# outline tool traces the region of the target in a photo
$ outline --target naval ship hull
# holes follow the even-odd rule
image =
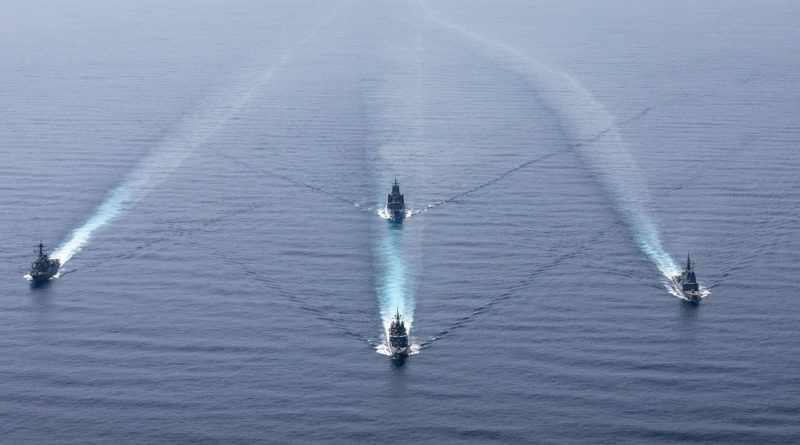
[[[392,322],[388,334],[388,346],[392,359],[399,362],[404,360],[408,356],[409,352],[410,343],[407,329],[404,322],[402,320],[398,310],[393,321]]]
[[[31,283],[36,286],[46,283],[53,277],[57,274],[57,270],[51,273],[46,273],[30,274],[31,279]]]
[[[390,221],[397,223],[401,223],[405,216],[405,208],[404,196],[400,191],[399,185],[395,179],[391,192],[387,197],[387,202],[386,209]]]
[[[392,222],[398,222],[396,223],[402,222],[405,217],[405,212],[403,211],[390,211],[389,214],[389,220]]]
[[[32,275],[31,278],[31,284],[34,286],[38,286],[48,282],[51,277],[52,276],[46,275]]]
[[[675,291],[680,295],[688,302],[694,305],[699,304],[702,298],[699,290],[683,290],[683,284],[677,277],[670,279],[671,284]]]
[[[44,245],[40,242],[38,246],[38,256],[35,261],[31,264],[31,269],[29,273],[30,278],[33,285],[39,285],[44,283],[58,274],[61,264],[59,259],[50,259],[45,250]]]
[[[404,347],[402,348],[390,348],[391,355],[392,359],[397,360],[403,360],[408,357],[409,353],[408,347]]]

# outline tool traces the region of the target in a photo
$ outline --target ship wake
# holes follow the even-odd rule
[[[415,297],[412,290],[413,284],[408,264],[405,257],[402,242],[402,226],[388,226],[385,231],[384,237],[376,248],[376,256],[380,273],[380,278],[376,289],[378,298],[380,314],[386,339],[394,316],[398,311],[406,325],[409,333],[413,324],[413,318],[415,307]]]
[[[677,288],[673,282],[669,279],[665,279],[663,284],[665,288],[669,294],[684,301],[691,302],[691,300],[684,295],[679,288]],[[700,283],[699,284],[699,294],[702,300],[711,294],[711,290],[707,287]]]
[[[389,357],[392,357],[392,353],[388,345],[388,340],[384,340],[381,344],[374,345],[375,351],[379,354]],[[422,345],[418,344],[411,344],[409,350],[410,348],[408,355],[414,355],[419,354],[423,347]]]
[[[392,219],[392,216],[387,208],[383,207],[376,210],[371,208],[366,208],[372,213],[373,213],[383,220],[388,220]],[[414,215],[420,213],[420,211],[416,211],[412,209],[406,209],[404,219],[410,218]]]
[[[229,80],[228,85],[205,99],[194,112],[182,119],[175,129],[151,151],[128,176],[121,184],[114,188],[84,224],[72,231],[53,253],[52,257],[60,260],[62,266],[87,245],[96,231],[107,225],[125,210],[131,207],[162,182],[189,157],[221,128],[272,79],[274,75],[296,50],[306,45],[335,16],[335,12],[305,36],[277,58],[266,63],[255,63],[254,67],[244,70]]]
[[[629,227],[636,245],[649,258],[665,277],[669,278],[679,273],[676,263],[663,247],[658,227],[649,211],[652,202],[630,151],[629,145],[625,142],[613,117],[577,80],[534,59],[518,49],[485,37],[463,27],[449,22],[439,16],[425,4],[424,0],[420,0],[419,4],[434,28],[445,30],[482,57],[524,78],[539,97],[553,109],[582,160],[593,172],[611,199],[617,212]]]

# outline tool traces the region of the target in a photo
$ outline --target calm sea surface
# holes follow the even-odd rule
[[[793,1],[630,2],[626,1],[340,1],[295,0],[215,2],[0,2],[0,444],[290,443],[785,444],[800,442],[800,4]],[[709,296],[693,307],[667,292],[664,278],[690,251]],[[395,310],[403,313],[418,351],[401,367],[379,353],[386,323]],[[40,239],[65,261],[61,277],[35,289],[23,278]],[[397,228],[376,215],[396,177],[414,214]]]

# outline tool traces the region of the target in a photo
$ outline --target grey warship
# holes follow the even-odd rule
[[[404,323],[401,319],[398,308],[395,320],[392,321],[389,333],[389,348],[393,360],[403,360],[409,355],[409,340],[407,330]]]
[[[404,195],[400,193],[399,185],[395,177],[395,180],[391,192],[388,196],[387,203],[387,210],[390,220],[394,222],[402,222],[405,216],[405,212]]]
[[[681,274],[672,277],[672,282],[678,292],[689,302],[693,304],[698,304],[701,299],[701,294],[694,270],[689,255],[687,255],[687,261],[684,269]]]
[[[32,263],[29,275],[31,280],[34,285],[39,285],[44,283],[54,276],[58,274],[61,265],[59,259],[51,259],[45,251],[43,243],[39,243],[38,248],[38,256]]]

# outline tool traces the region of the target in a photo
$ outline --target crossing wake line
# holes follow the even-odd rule
[[[565,149],[559,149],[533,159],[526,161],[511,168],[467,190],[463,191],[444,199],[428,205],[420,209],[415,209],[411,210],[409,216],[425,213],[462,198],[466,197],[504,180],[519,171],[524,169],[529,166],[540,162],[559,154]],[[607,128],[593,135],[589,139],[581,141],[573,146],[577,146],[599,140],[605,136],[611,129]],[[647,115],[652,109],[648,107],[643,110],[632,117],[622,122],[623,125],[639,119]]]
[[[265,174],[282,180],[290,184],[316,192],[323,196],[340,202],[357,211],[363,212],[377,216],[385,220],[390,218],[384,207],[366,204],[365,202],[335,194],[328,188],[302,181],[293,177],[272,171],[254,168],[247,162],[231,157],[228,153],[220,152],[221,155],[225,156],[242,167],[261,174]],[[476,193],[507,178],[513,174],[529,166],[545,160],[558,154],[564,150],[558,150],[514,166],[498,175],[469,189],[417,209],[411,207],[406,214],[407,218],[417,215],[423,214],[457,200]]]
[[[358,211],[376,215],[383,219],[390,219],[384,207],[378,206],[371,206],[362,201],[335,194],[328,188],[302,181],[296,178],[270,170],[253,168],[252,164],[232,156],[226,152],[219,150],[218,153],[244,168],[260,174],[265,174],[282,180],[296,186],[308,189],[328,198],[336,200]],[[557,155],[565,150],[559,149],[521,163],[479,184],[441,200],[418,208],[410,208],[406,216],[407,218],[426,213],[450,203],[474,194],[486,188],[504,180],[521,170]],[[576,147],[582,144],[587,144],[602,139],[611,129],[607,128],[574,145]],[[621,122],[620,126],[644,117],[652,110],[649,106],[635,115]]]
[[[512,174],[529,166],[549,158],[559,153],[559,151],[555,151],[525,162],[514,167],[491,179],[475,186],[469,189],[456,194],[437,202],[430,204],[424,208],[412,211],[410,215],[414,215],[427,212],[434,209],[445,205],[458,199],[468,196],[505,179]]]
[[[251,164],[233,156],[223,151],[219,150],[217,153],[244,168],[260,175],[267,175],[281,180],[298,187],[307,189],[320,195],[340,202],[356,210],[377,215],[380,209],[367,206],[359,201],[335,194],[327,188],[297,179],[288,175],[282,174],[272,170],[254,168]]]
[[[430,347],[434,342],[438,341],[465,326],[479,316],[496,306],[515,298],[521,298],[520,293],[534,285],[538,277],[555,268],[578,255],[584,250],[587,245],[592,245],[605,236],[605,229],[595,234],[588,239],[563,254],[556,256],[553,260],[539,266],[535,267],[522,279],[502,292],[489,299],[479,306],[475,307],[469,314],[458,318],[453,322],[432,336],[427,340],[419,344],[420,349],[424,349]]]
[[[233,266],[236,270],[246,274],[248,278],[256,282],[270,290],[274,295],[284,298],[290,301],[302,310],[325,323],[329,324],[332,328],[341,333],[349,336],[366,343],[371,347],[375,347],[379,344],[362,333],[350,328],[343,323],[329,310],[309,304],[306,299],[300,297],[288,291],[278,284],[276,280],[269,277],[263,273],[251,267],[252,262],[247,260],[236,258],[225,253],[218,249],[202,244],[198,243],[197,248],[204,251]]]

